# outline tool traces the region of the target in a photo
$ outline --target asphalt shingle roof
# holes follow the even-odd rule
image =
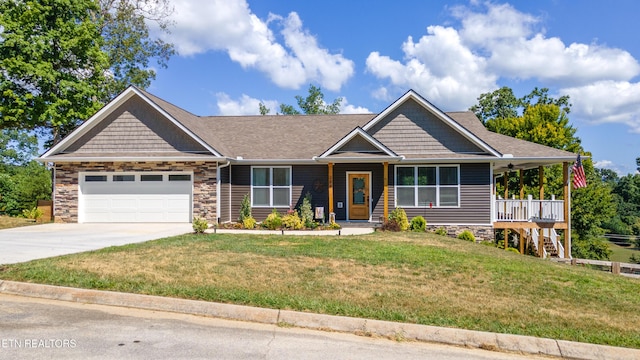
[[[224,156],[231,158],[237,158],[261,160],[273,159],[284,160],[309,160],[321,154],[335,144],[356,127],[366,125],[376,114],[295,115],[215,116],[197,116],[147,92],[140,90],[147,97],[202,140]],[[511,154],[515,157],[570,157],[575,155],[569,152],[495,133],[488,131],[472,111],[447,112],[446,115],[478,137],[481,141],[501,154]],[[476,159],[484,155],[465,155]],[[407,157],[421,157],[415,154]]]

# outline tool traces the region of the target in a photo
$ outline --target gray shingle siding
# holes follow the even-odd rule
[[[479,148],[461,135],[455,130],[436,117],[413,100],[409,100],[372,127],[367,132],[398,154],[429,154],[452,153],[475,153],[482,152]]]
[[[307,192],[311,193],[312,197],[312,207],[323,206],[328,215],[328,193],[327,186],[328,170],[326,165],[296,165],[292,167],[292,207],[297,208],[301,205],[304,197]],[[251,192],[251,165],[232,165],[231,174],[232,172],[231,211],[231,221],[236,221],[239,215],[240,207],[244,195]],[[272,212],[273,208],[252,207],[252,216],[258,221],[264,220],[268,214]],[[314,182],[317,180],[322,181],[324,185],[324,189],[319,192],[314,189]],[[280,213],[285,214],[290,207],[276,207]],[[270,165],[259,165],[267,167]]]
[[[460,164],[460,206],[456,208],[404,208],[410,220],[413,216],[422,215],[426,219],[428,224],[491,224],[491,190],[490,165],[487,163],[483,164]],[[393,209],[395,202],[392,198],[393,187],[390,185],[390,211]],[[392,173],[389,178],[392,184],[394,178]]]
[[[204,148],[186,135],[183,131],[168,120],[146,102],[137,97],[133,97],[109,114],[107,118],[98,124],[68,148],[65,152],[73,152],[77,154],[90,153],[163,152],[175,151],[182,152],[206,152]]]

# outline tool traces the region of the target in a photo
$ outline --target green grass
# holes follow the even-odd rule
[[[36,224],[36,222],[32,220],[24,218],[4,216],[0,216],[0,229],[5,229],[18,227],[32,225]]]
[[[630,246],[624,246],[616,245],[615,243],[609,242],[610,249],[612,250],[612,254],[610,258],[611,261],[629,263],[629,259],[634,253],[636,257],[640,257],[640,249],[632,245]]]
[[[640,312],[640,281],[584,268],[558,264],[464,241],[428,234],[406,233],[378,233],[366,236],[340,237],[211,234],[179,236],[150,242],[6,266],[0,270],[1,279],[147,294],[348,316],[536,336],[617,346],[640,348],[640,336],[637,319]]]

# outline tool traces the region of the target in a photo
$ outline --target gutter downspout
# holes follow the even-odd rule
[[[217,167],[217,173],[216,194],[217,198],[216,205],[216,222],[220,224],[221,212],[220,206],[221,186],[221,169],[230,165],[230,161],[228,159],[226,163],[226,164]]]

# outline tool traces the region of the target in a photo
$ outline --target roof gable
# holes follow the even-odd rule
[[[424,155],[449,153],[454,154],[466,153],[471,154],[482,154],[500,156],[498,152],[477,136],[413,91],[410,90],[365,125],[363,129],[397,153],[401,155]]]
[[[487,154],[486,151],[432,114],[414,101],[409,99],[370,128],[368,132],[374,137],[397,153],[407,156],[424,156],[448,154]]]
[[[95,125],[61,152],[66,153],[118,153],[125,152],[129,153],[142,152],[169,152],[173,151],[205,154],[209,152],[206,148],[182,131],[173,123],[156,111],[147,103],[137,97],[132,97],[109,113],[104,119]]]
[[[366,132],[360,127],[357,127],[318,157],[323,158],[333,155],[348,153],[361,154],[384,155],[394,157],[398,157],[397,154]]]
[[[79,156],[83,155],[96,157],[127,153],[135,156],[136,152],[142,156],[154,152],[175,156],[184,153],[195,153],[211,155],[221,158],[221,154],[199,138],[167,112],[149,99],[143,92],[134,87],[129,87],[59,143],[40,157],[44,159],[55,155],[73,153]]]

